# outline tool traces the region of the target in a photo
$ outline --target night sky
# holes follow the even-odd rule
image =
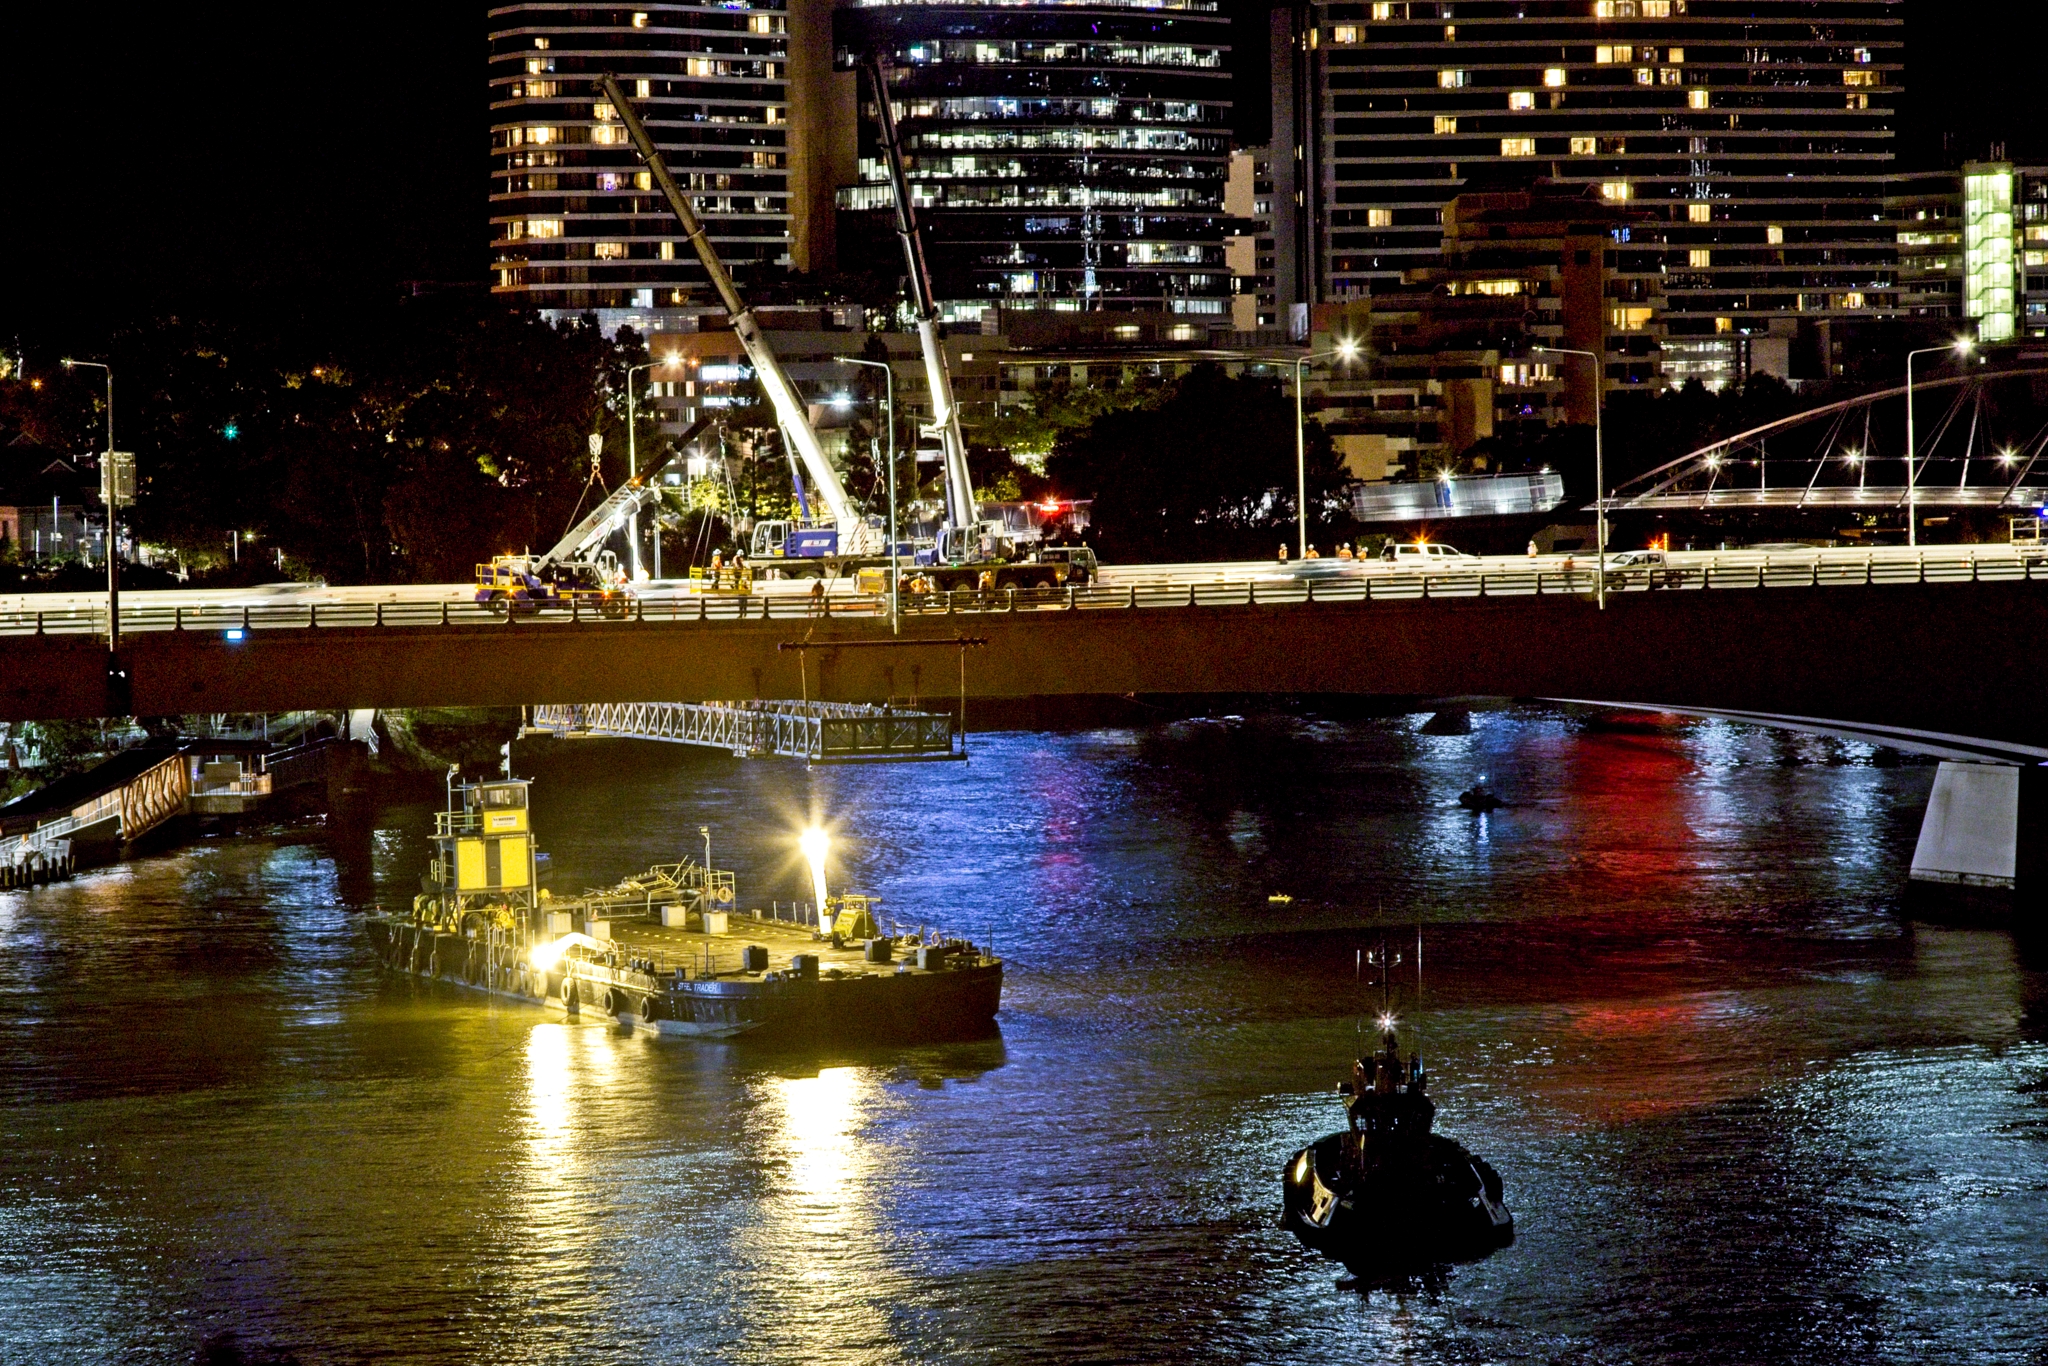
[[[161,308],[222,314],[250,308],[302,312],[313,325],[338,307],[394,298],[405,279],[479,280],[487,269],[484,9],[429,4],[304,7],[241,4],[37,8],[62,20],[37,32],[15,7],[0,34],[7,60],[0,90],[8,148],[0,213],[0,342],[86,339]],[[2025,91],[2037,76],[2022,32],[2001,43],[1957,16],[2004,8],[1913,0],[1902,147],[1905,165],[1955,164],[2003,138],[2012,157],[2048,156],[2048,139]],[[1239,94],[1263,102],[1264,89]]]

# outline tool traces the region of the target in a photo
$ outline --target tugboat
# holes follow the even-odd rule
[[[1426,1093],[1427,1076],[1419,1054],[1403,1062],[1390,1009],[1383,1008],[1379,1021],[1381,1049],[1369,1058],[1355,1061],[1351,1079],[1339,1086],[1350,1124],[1291,1155],[1284,1171],[1282,1224],[1308,1246],[1353,1267],[1411,1267],[1481,1258],[1513,1241],[1514,1219],[1504,1203],[1502,1180],[1492,1166],[1451,1139],[1431,1132],[1436,1107]],[[1375,956],[1383,972],[1384,999],[1385,946]]]
[[[1004,965],[989,947],[898,924],[885,933],[878,899],[854,894],[825,895],[823,832],[808,834],[818,906],[739,911],[733,873],[688,858],[654,867],[611,887],[560,900],[541,886],[529,817],[529,782],[509,776],[464,784],[450,771],[448,810],[437,814],[435,857],[408,912],[367,916],[366,928],[386,968],[581,1015],[599,1014],[648,1033],[710,1039],[749,1038],[838,1045],[977,1037],[993,1032]]]

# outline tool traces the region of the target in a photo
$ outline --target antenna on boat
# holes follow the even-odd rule
[[[1419,1043],[1419,1023],[1422,1011],[1423,997],[1423,974],[1422,927],[1419,921],[1416,927],[1416,986],[1417,1046],[1415,1054],[1416,1068],[1418,1075],[1422,1072],[1422,1053]]]

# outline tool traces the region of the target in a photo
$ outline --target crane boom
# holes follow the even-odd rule
[[[933,402],[933,425],[943,448],[947,520],[955,528],[973,528],[979,519],[956,402],[938,329],[939,317],[905,169],[895,117],[880,54],[870,52],[865,59],[877,99],[879,131],[891,179],[898,235],[906,258],[922,352]]]
[[[671,173],[616,79],[607,72],[598,78],[603,93],[618,112],[628,134],[673,211],[729,313],[735,331],[772,406],[786,441],[796,452],[818,493],[822,496],[837,529],[839,553],[870,553],[879,547],[879,537],[856,510],[823,451],[803,405],[751,310],[742,302],[730,275],[709,241],[706,230]]]
[[[659,491],[656,480],[681,457],[680,451],[709,424],[710,418],[699,418],[675,443],[677,453],[641,477],[629,481],[613,491],[573,526],[535,562],[536,568],[587,560],[636,512],[657,498]]]

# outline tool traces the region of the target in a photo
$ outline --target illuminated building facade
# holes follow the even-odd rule
[[[1229,24],[1217,0],[956,0],[946,4],[855,0],[836,15],[836,42],[843,55],[875,50],[886,57],[902,130],[907,171],[925,228],[935,287],[950,320],[976,320],[995,309],[1140,310],[1229,319],[1233,279],[1224,255],[1224,194],[1230,146]],[[857,181],[839,193],[841,208],[867,220],[869,241],[886,240],[891,193],[865,89]]]
[[[1900,176],[1888,204],[1896,231],[1903,309],[1909,316],[1953,324],[1987,345],[2048,337],[2048,168],[1993,161],[1966,164],[1961,170]]]
[[[1899,309],[1893,228],[1882,220],[1902,76],[1902,4],[1897,0],[1373,0],[1298,8],[1288,51],[1276,44],[1275,82],[1297,90],[1290,135],[1307,167],[1296,245],[1311,301],[1339,300],[1395,285],[1441,250],[1444,206],[1464,187],[1515,172],[1585,186],[1657,219],[1668,335],[1666,378],[1730,379],[1744,336],[1790,333],[1802,324],[1892,315]]]
[[[489,10],[492,185],[490,201],[496,295],[570,316],[594,310],[608,329],[629,322],[645,333],[717,306],[700,265],[595,82],[606,71],[618,76],[703,219],[720,257],[744,273],[748,263],[809,267],[812,255],[829,249],[829,186],[824,189],[825,223],[813,222],[818,187],[804,183],[807,171],[830,174],[791,142],[791,126],[828,124],[830,110],[809,110],[806,99],[830,98],[830,0],[707,0],[703,3],[661,4],[643,0],[640,7],[585,8],[553,3],[503,4]]]

